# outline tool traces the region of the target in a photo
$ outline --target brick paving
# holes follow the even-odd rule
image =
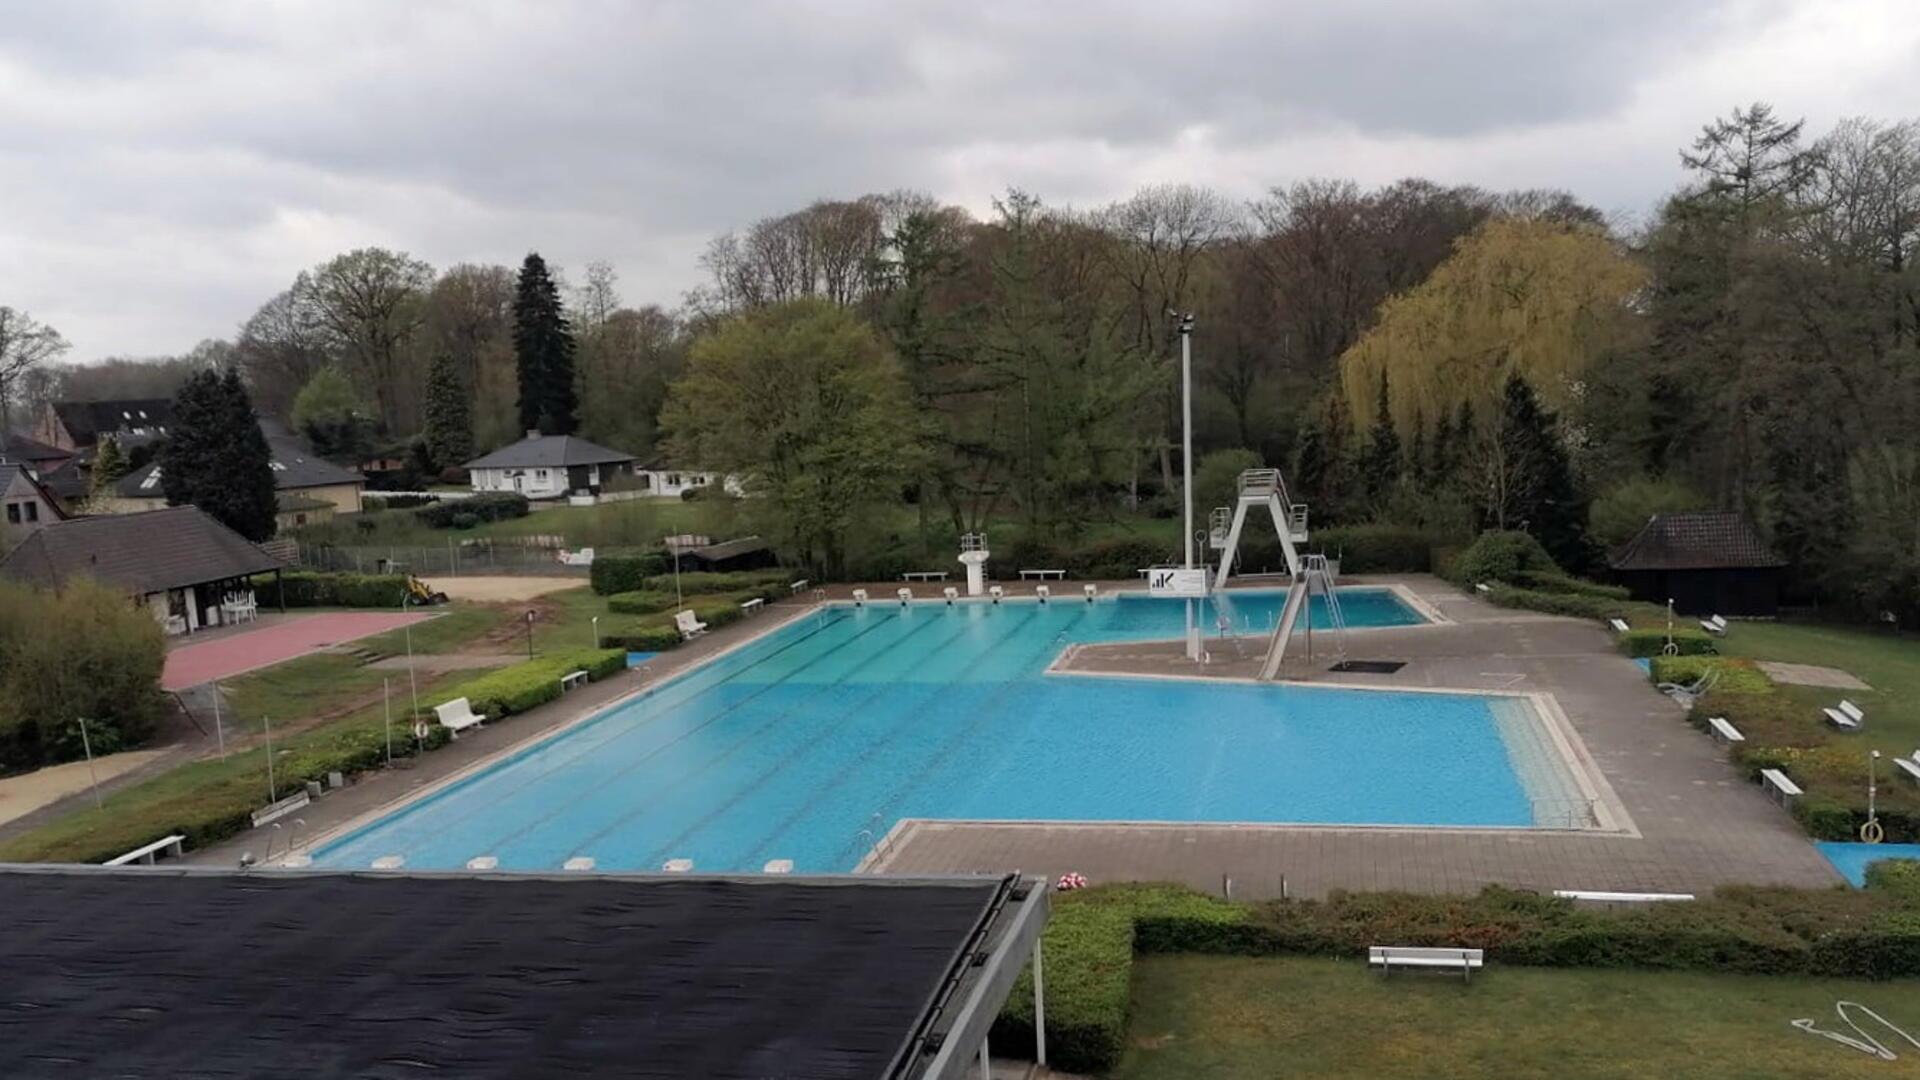
[[[1215,892],[1231,877],[1235,896],[1322,895],[1331,890],[1393,889],[1462,893],[1494,883],[1526,888],[1704,892],[1727,883],[1827,886],[1842,880],[1785,813],[1737,774],[1715,742],[1688,726],[1679,707],[1653,689],[1636,664],[1618,654],[1601,628],[1584,621],[1496,609],[1433,578],[1394,578],[1452,621],[1442,625],[1357,631],[1348,635],[1348,657],[1407,661],[1395,675],[1334,674],[1290,660],[1286,677],[1333,684],[1550,693],[1636,832],[1608,834],[1533,830],[914,822],[905,824],[869,868],[880,872],[925,873],[1019,870],[1052,874],[1076,870],[1094,880],[1172,880]],[[1216,661],[1201,669],[1185,660],[1177,642],[1082,647],[1065,667],[1074,671],[1249,677],[1265,641],[1244,641],[1244,659],[1217,638],[1208,644]]]

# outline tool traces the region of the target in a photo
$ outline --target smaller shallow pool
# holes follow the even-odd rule
[[[1867,868],[1870,864],[1891,859],[1920,859],[1920,844],[1873,844],[1849,842],[1816,842],[1815,846],[1850,883],[1857,887],[1864,887]]]

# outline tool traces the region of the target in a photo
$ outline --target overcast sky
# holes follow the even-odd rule
[[[914,187],[981,212],[1010,184],[1057,203],[1096,206],[1150,182],[1200,182],[1242,198],[1308,176],[1349,176],[1371,185],[1411,174],[1496,188],[1561,186],[1612,213],[1639,216],[1681,179],[1675,152],[1710,118],[1758,98],[1820,130],[1844,115],[1920,116],[1920,23],[1911,0],[1383,0],[1144,3],[749,3],[316,1],[307,3],[0,0],[0,301],[52,323],[74,344],[68,360],[170,353],[225,335],[301,269],[355,246],[388,245],[442,266],[459,261],[515,262],[532,248],[569,270],[599,258],[616,266],[626,301],[672,304],[701,279],[696,259],[711,234],[821,198]]]

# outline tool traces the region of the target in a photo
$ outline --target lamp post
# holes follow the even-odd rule
[[[598,615],[591,617],[591,621],[593,633],[594,647],[598,650],[601,646],[601,639],[598,630]]]
[[[528,609],[525,614],[527,634],[527,644],[528,656],[530,661],[534,656],[533,627],[536,615],[534,610]]]
[[[1181,344],[1181,383],[1183,426],[1184,566],[1191,571],[1195,566],[1193,483],[1193,422],[1191,388],[1191,336],[1194,326],[1194,315],[1188,313],[1175,313]],[[1196,661],[1200,660],[1201,652],[1195,598],[1188,597],[1186,603],[1186,638],[1188,659]]]
[[[417,678],[415,672],[414,660],[411,644],[410,628],[411,622],[407,621],[403,628],[405,637],[412,709],[412,715],[417,722],[419,711],[419,707],[417,691]],[[402,610],[404,617],[408,604],[412,599],[410,594],[403,597]]]

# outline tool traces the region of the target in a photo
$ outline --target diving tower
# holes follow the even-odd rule
[[[1234,564],[1250,511],[1267,510],[1279,538],[1289,574],[1298,579],[1301,563],[1298,547],[1308,540],[1308,509],[1305,503],[1291,503],[1280,470],[1263,468],[1243,471],[1239,478],[1236,506],[1215,508],[1209,515],[1209,546],[1222,552],[1213,588],[1224,589]]]

